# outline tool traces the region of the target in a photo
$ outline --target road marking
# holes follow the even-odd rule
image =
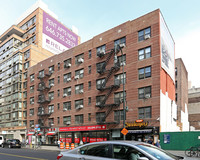
[[[26,158],[29,159],[42,160],[47,160],[49,159],[44,159],[32,157],[23,156],[10,154],[4,153],[0,153],[0,155],[6,155],[16,157]]]

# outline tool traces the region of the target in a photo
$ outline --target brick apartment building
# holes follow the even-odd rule
[[[21,140],[26,138],[27,114],[27,74],[28,68],[49,57],[57,53],[62,52],[67,49],[72,47],[62,45],[58,42],[52,36],[45,32],[44,27],[47,31],[49,26],[46,19],[48,18],[48,22],[53,21],[58,24],[61,24],[55,20],[55,14],[49,10],[47,5],[40,1],[38,1],[30,8],[17,20],[16,24],[12,26],[1,35],[0,36],[0,134],[3,134],[5,138],[17,138]],[[77,35],[78,39],[76,42],[79,43],[80,39]],[[70,33],[74,34],[68,29]],[[66,27],[62,27],[66,30]]]
[[[84,143],[112,139],[122,139],[122,135],[120,132],[123,127],[123,82],[125,82],[125,100],[126,128],[128,132],[126,139],[143,140],[151,136],[158,138],[159,132],[166,131],[180,131],[181,129],[177,124],[177,107],[175,103],[175,89],[174,42],[164,20],[160,10],[156,10],[134,20],[126,22],[94,37],[90,40],[62,53],[49,58],[28,69],[27,94],[27,125],[28,131],[27,135],[30,141],[34,133],[34,128],[37,124],[40,129],[38,136],[44,143],[53,144],[57,139],[61,139],[65,142],[74,142],[77,144],[83,141]],[[123,73],[123,65],[124,67],[124,76]]]
[[[175,99],[177,106],[177,121],[179,127],[180,125],[181,130],[186,131],[190,130],[189,129],[188,116],[188,73],[184,64],[181,58],[177,58],[179,59],[175,59],[175,89],[176,87]]]
[[[193,87],[188,90],[188,111],[189,115],[190,131],[191,131],[200,130],[200,111],[199,107],[200,103],[200,88],[197,88]]]

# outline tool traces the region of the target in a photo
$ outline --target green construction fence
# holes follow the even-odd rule
[[[191,147],[192,146],[200,145],[200,131],[190,131],[186,132],[160,132],[160,144],[162,149],[167,150],[184,150]]]

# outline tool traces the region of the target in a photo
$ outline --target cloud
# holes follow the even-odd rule
[[[182,58],[188,72],[188,80],[192,81],[192,85],[198,87],[200,87],[200,76],[199,72],[200,64],[200,42],[199,44],[200,38],[200,28],[192,30],[186,33],[183,33],[181,37],[180,37],[175,41],[176,45],[175,51],[176,50],[175,55],[176,53],[176,58]]]

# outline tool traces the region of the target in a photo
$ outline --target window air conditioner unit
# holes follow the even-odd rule
[[[66,92],[64,95],[63,93],[63,97],[66,97],[67,96]]]
[[[145,35],[145,38],[144,36],[145,40],[150,38],[150,37],[149,33],[148,35]]]
[[[71,78],[67,78],[67,82],[71,81]]]
[[[79,58],[78,61],[79,63],[83,63],[84,61],[84,59],[83,58]]]
[[[78,105],[77,109],[82,109],[83,107],[83,105]]]
[[[28,114],[31,116],[32,116],[32,114]],[[13,109],[14,109],[14,108],[13,107]]]
[[[148,99],[152,96],[150,94],[146,94],[145,97],[145,99]]]
[[[81,90],[78,92],[82,94],[84,92],[82,88]]]
[[[64,108],[64,111],[67,111],[67,108]]]
[[[72,64],[68,63],[64,66],[67,68],[71,67],[71,65]]]
[[[124,48],[125,47],[125,43],[121,43],[123,44],[119,44],[120,48]]]
[[[100,105],[101,103],[100,102],[96,102],[96,105]]]
[[[79,75],[77,75],[76,74],[75,79],[79,79]]]
[[[67,121],[66,124],[69,125],[71,124],[71,121]]]
[[[55,85],[52,83],[49,85],[52,87]]]

